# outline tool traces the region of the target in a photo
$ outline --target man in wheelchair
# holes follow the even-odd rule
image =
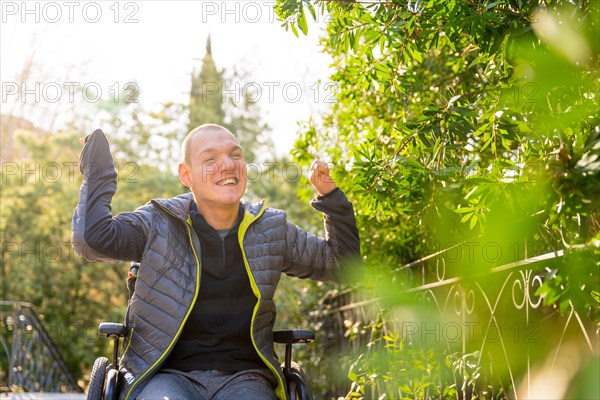
[[[169,199],[155,199],[134,211],[112,216],[110,203],[116,190],[116,173],[107,138],[100,129],[85,137],[80,160],[80,170],[84,177],[77,206],[73,218],[73,247],[78,254],[91,261],[140,260],[140,266],[125,325],[121,327],[105,327],[104,334],[126,337],[121,357],[112,361],[118,364],[118,397],[122,399],[287,399],[285,376],[275,356],[273,328],[276,312],[273,296],[282,272],[290,276],[328,281],[339,281],[348,277],[352,264],[345,261],[360,257],[358,233],[352,205],[330,177],[327,165],[318,159],[310,166],[309,179],[319,195],[310,204],[324,214],[326,238],[317,237],[288,222],[284,212],[266,207],[265,202],[250,204],[242,199],[247,184],[246,167],[243,150],[234,135],[223,127],[208,124],[198,127],[188,134],[182,145],[183,160],[179,165],[179,179],[191,192]]]

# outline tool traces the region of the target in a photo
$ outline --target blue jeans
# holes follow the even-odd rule
[[[136,400],[237,400],[241,399],[248,400],[278,400],[273,387],[278,383],[272,373],[266,369],[259,369],[235,372],[210,370],[206,371],[196,371],[186,372],[168,369],[164,369],[157,372],[149,381],[138,396]]]

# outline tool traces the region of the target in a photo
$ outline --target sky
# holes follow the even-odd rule
[[[66,119],[69,109],[77,106],[79,99],[92,104],[100,98],[118,99],[120,89],[135,81],[140,93],[139,101],[144,108],[154,108],[167,101],[187,102],[192,68],[198,68],[205,53],[207,36],[211,35],[213,56],[218,68],[240,68],[249,73],[250,82],[233,82],[225,90],[225,99],[235,99],[235,89],[256,89],[258,103],[265,120],[272,128],[272,137],[278,153],[286,153],[291,147],[297,134],[297,121],[316,118],[330,106],[336,88],[329,82],[331,58],[322,52],[318,43],[325,17],[318,15],[317,22],[310,22],[308,35],[298,37],[282,28],[274,13],[275,0],[187,1],[145,0],[138,1],[0,1],[0,78],[2,82],[2,113],[20,110],[26,118],[42,128],[51,123],[46,119],[52,110],[58,110],[58,127]],[[33,53],[34,73],[25,79],[19,78],[19,72]],[[87,97],[74,90],[83,87],[87,88]]]

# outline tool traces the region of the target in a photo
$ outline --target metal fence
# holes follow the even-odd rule
[[[545,371],[549,380],[556,372],[563,373],[559,361],[574,341],[589,354],[599,354],[599,335],[596,327],[576,312],[571,302],[562,314],[543,304],[543,295],[536,295],[536,290],[554,273],[547,265],[561,260],[564,255],[562,250],[491,268],[484,276],[473,279],[449,275],[441,252],[424,258],[394,271],[408,277],[409,284],[403,289],[404,294],[412,294],[419,304],[432,311],[435,316],[416,318],[414,314],[393,311],[380,302],[381,298],[367,298],[355,289],[340,292],[326,298],[317,316],[322,327],[322,351],[336,356],[330,370],[332,376],[341,369],[338,361],[345,358],[349,364],[359,354],[367,352],[382,352],[393,338],[401,339],[408,347],[427,342],[439,344],[438,348],[448,349],[447,354],[454,352],[455,365],[449,380],[432,384],[453,386],[456,390],[456,397],[462,399],[477,397],[492,398],[532,398],[535,394],[532,388],[535,371],[533,360],[547,359],[550,365]],[[334,398],[349,392],[350,380],[343,377],[331,382],[327,397]],[[377,399],[391,389],[383,384],[383,378],[374,378],[364,398]],[[397,398],[410,397],[398,387],[395,394]]]
[[[2,391],[13,391],[58,393],[63,392],[83,392],[68,369],[64,361],[44,327],[42,321],[35,311],[31,304],[20,302],[0,301],[0,340],[2,345],[0,362],[0,375]]]

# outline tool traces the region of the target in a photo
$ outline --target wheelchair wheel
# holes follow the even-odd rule
[[[106,372],[109,364],[109,360],[105,357],[100,357],[95,360],[92,370],[88,390],[87,396],[87,400],[104,400],[104,391]]]
[[[285,374],[287,382],[287,389],[289,398],[293,400],[313,400],[312,394],[308,382],[308,378],[306,374],[302,369],[296,362],[292,361],[290,370]]]

